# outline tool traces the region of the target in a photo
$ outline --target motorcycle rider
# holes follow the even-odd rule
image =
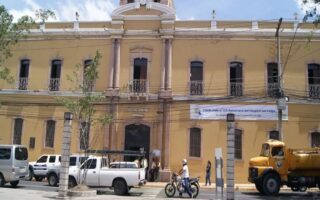
[[[187,165],[187,161],[188,160],[184,159],[182,161],[182,166],[183,166],[181,170],[179,172],[179,176],[180,174],[183,179],[183,183],[184,189],[188,194],[190,198],[193,198],[193,195],[190,188],[189,175],[189,170]],[[182,195],[180,192],[179,196],[181,197]]]

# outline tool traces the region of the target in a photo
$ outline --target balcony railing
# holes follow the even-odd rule
[[[143,95],[147,93],[148,91],[148,83],[146,79],[133,79],[135,80],[130,80],[128,86],[129,93],[136,95]]]
[[[203,81],[190,81],[189,84],[190,91],[190,95],[203,95],[203,87],[204,89]]]
[[[312,98],[320,98],[320,84],[309,84],[309,97]]]
[[[279,88],[279,84],[277,83],[268,83],[267,94],[269,97],[277,97],[278,92]]]
[[[18,88],[20,90],[27,90],[28,86],[28,78],[27,77],[25,78],[20,77],[19,79],[19,83]]]
[[[50,80],[49,87],[49,91],[59,91],[60,83],[60,78],[51,78]]]
[[[233,96],[242,96],[243,94],[243,84],[241,83],[231,82],[230,85],[230,95]]]

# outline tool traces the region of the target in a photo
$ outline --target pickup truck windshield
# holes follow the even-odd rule
[[[269,144],[264,144],[263,143],[261,152],[260,156],[267,157],[269,157],[270,153],[270,148]]]

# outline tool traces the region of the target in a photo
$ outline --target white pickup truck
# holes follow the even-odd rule
[[[145,169],[141,168],[109,168],[108,163],[106,158],[94,156],[90,156],[80,167],[75,166],[69,167],[69,187],[73,187],[82,182],[84,179],[85,170],[87,170],[86,178],[85,179],[84,184],[90,187],[105,187],[114,188],[115,195],[123,195],[127,193],[132,187],[136,187],[142,185],[145,181]]]

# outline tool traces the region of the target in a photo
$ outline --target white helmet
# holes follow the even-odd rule
[[[183,159],[182,162],[183,165],[186,165],[187,163],[187,159]]]

